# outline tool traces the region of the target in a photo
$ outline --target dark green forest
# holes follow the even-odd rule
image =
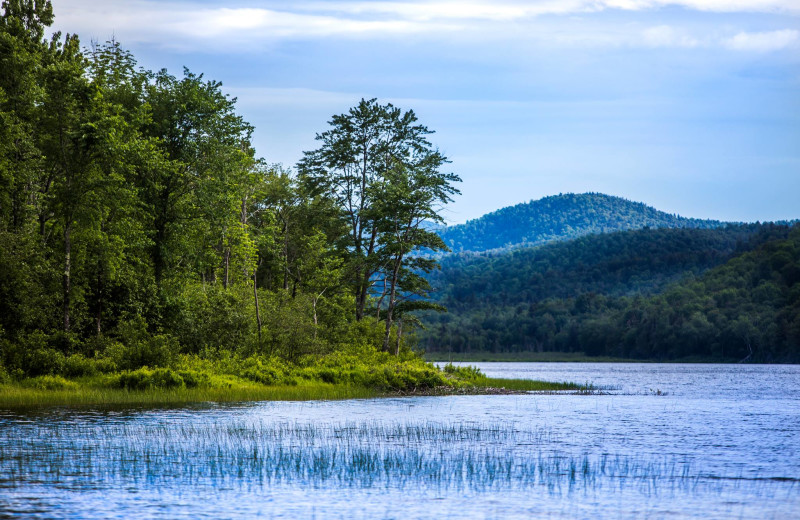
[[[445,169],[449,161],[427,139],[432,132],[418,122],[414,112],[364,99],[345,114],[335,115],[317,138],[319,148],[306,152],[293,173],[259,158],[251,144],[253,128],[237,111],[236,100],[225,93],[221,83],[185,69],[181,75],[143,69],[119,42],[81,42],[76,34],[45,36],[54,19],[53,5],[47,1],[11,0],[4,2],[0,19],[0,380],[50,375],[78,376],[157,367],[176,369],[198,359],[218,361],[235,375],[269,381],[246,367],[309,366],[328,356],[379,366],[410,363],[429,375],[436,371],[410,351],[401,332],[409,310],[424,307],[428,285],[423,275],[437,264],[412,252],[445,248],[439,236],[428,229],[443,222],[437,211],[449,202],[459,178]]]
[[[597,193],[572,194],[568,193],[546,197],[542,199],[500,209],[464,224],[446,227],[439,231],[446,244],[455,252],[475,252],[538,245],[553,241],[572,239],[591,234],[643,228],[715,228],[725,224],[718,221],[686,218],[660,211],[639,202],[633,202],[623,198]]]
[[[712,229],[650,229],[599,235],[506,253],[450,256],[443,261],[442,270],[433,282],[439,302],[449,308],[448,314],[424,316],[426,329],[420,343],[431,352],[580,352],[588,355],[653,360],[709,360],[775,362],[800,362],[800,225],[751,224]]]

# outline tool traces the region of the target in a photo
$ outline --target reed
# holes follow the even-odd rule
[[[702,477],[689,463],[666,457],[649,458],[603,454],[572,454],[553,451],[554,435],[546,429],[522,430],[512,423],[360,422],[331,424],[249,421],[204,422],[197,424],[108,420],[100,422],[52,422],[19,424],[0,433],[0,470],[5,486],[14,487],[37,481],[70,487],[127,486],[198,485],[236,487],[265,487],[288,483],[319,486],[416,488],[421,485],[437,488],[474,491],[542,488],[551,491],[632,487],[650,492],[656,489],[692,489]]]

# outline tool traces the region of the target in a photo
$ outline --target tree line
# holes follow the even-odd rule
[[[115,357],[123,367],[158,366],[170,355],[225,351],[245,355],[277,356],[291,361],[337,351],[355,343],[398,354],[404,348],[403,325],[413,321],[409,310],[424,307],[429,286],[424,276],[436,263],[415,254],[415,250],[444,250],[442,239],[429,230],[431,223],[441,223],[440,210],[457,192],[458,176],[444,171],[449,161],[427,139],[432,132],[418,122],[415,113],[369,99],[329,121],[329,128],[317,136],[319,147],[306,153],[293,172],[259,158],[251,143],[253,128],[236,110],[236,100],[225,94],[221,83],[184,69],[181,76],[139,67],[134,56],[115,41],[83,47],[77,35],[44,35],[55,18],[50,1],[7,0],[0,18],[0,358],[6,368],[29,374],[46,373],[65,356]]]
[[[430,352],[571,352],[646,360],[711,359],[728,361],[797,362],[800,358],[800,232],[798,225],[747,224],[711,230],[695,229],[641,230],[585,237],[577,240],[503,254],[455,256],[444,260],[442,271],[433,281],[438,301],[449,308],[448,314],[424,316],[426,328],[419,341]]]

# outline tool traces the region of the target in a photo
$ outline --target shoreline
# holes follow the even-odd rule
[[[8,410],[59,407],[80,407],[184,405],[202,403],[233,403],[240,402],[337,400],[416,396],[481,395],[514,395],[535,392],[561,393],[566,392],[591,393],[593,388],[575,383],[487,378],[484,384],[388,390],[383,390],[353,385],[318,383],[303,385],[285,385],[275,386],[251,385],[227,388],[192,388],[132,390],[84,386],[51,390],[27,387],[20,384],[7,384],[0,386],[0,410]]]
[[[580,353],[566,353],[554,352],[534,353],[527,352],[523,353],[426,353],[422,358],[428,363],[449,363],[506,362],[529,363],[630,363],[649,364],[656,363],[679,364],[739,364],[739,361],[730,359],[726,360],[705,358],[685,358],[673,360],[663,360],[620,358],[604,356],[593,357]]]

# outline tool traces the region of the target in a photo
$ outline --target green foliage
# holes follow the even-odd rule
[[[132,390],[145,390],[155,388],[160,388],[164,389],[186,387],[185,379],[179,373],[167,368],[163,368],[151,369],[143,367],[133,371],[126,371],[119,374],[113,383],[115,387]]]
[[[26,387],[41,390],[46,390],[50,391],[57,390],[73,390],[78,388],[77,384],[60,376],[44,375],[25,380],[24,385]]]
[[[443,368],[444,373],[464,381],[473,382],[474,384],[478,384],[482,382],[486,379],[477,367],[469,366],[456,366],[451,363],[447,363]]]

